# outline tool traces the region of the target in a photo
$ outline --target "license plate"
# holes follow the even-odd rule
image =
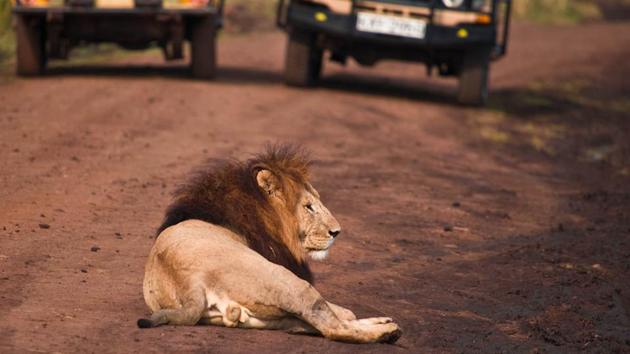
[[[356,29],[363,32],[377,33],[420,39],[425,38],[426,28],[426,22],[422,20],[390,16],[363,12],[359,12],[357,18]]]

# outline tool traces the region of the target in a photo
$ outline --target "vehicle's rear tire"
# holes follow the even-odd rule
[[[286,51],[284,79],[286,84],[293,86],[301,86],[301,87],[314,85],[318,80],[320,76],[322,68],[323,49],[318,47],[316,41],[316,34],[309,32],[295,29],[291,29],[288,34],[288,39]]]
[[[458,94],[457,98],[459,103],[466,105],[480,106],[486,104],[488,97],[488,83],[490,56],[490,48],[477,48],[467,51],[464,55],[460,72]]]
[[[215,77],[216,73],[216,26],[214,17],[208,16],[195,21],[192,25],[191,32],[191,71],[193,77],[203,79],[211,79]]]
[[[31,17],[20,14],[15,14],[16,25],[15,29],[16,35],[17,49],[16,68],[17,74],[21,76],[34,76],[43,74],[45,70],[47,61],[46,48],[46,41],[45,24],[43,20],[35,17]]]

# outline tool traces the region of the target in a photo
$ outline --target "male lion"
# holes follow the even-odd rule
[[[307,254],[316,259],[323,259],[340,231],[338,222],[321,202],[318,193],[308,181],[308,162],[304,155],[293,147],[275,147],[245,163],[231,162],[202,173],[175,193],[176,200],[169,208],[146,264],[143,291],[145,300],[153,313],[150,319],[138,319],[138,327],[145,328],[165,324],[182,325],[209,324],[231,327],[286,330],[292,333],[320,334],[329,339],[356,343],[395,342],[402,332],[391,318],[382,317],[359,319],[349,310],[326,301],[311,284],[312,277],[305,259]]]

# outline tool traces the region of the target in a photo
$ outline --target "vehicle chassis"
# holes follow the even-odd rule
[[[213,78],[216,70],[215,48],[216,34],[221,25],[223,0],[218,0],[217,5],[200,8],[167,9],[161,7],[161,0],[135,0],[136,8],[95,8],[93,0],[67,0],[64,7],[33,7],[21,6],[20,0],[16,0],[13,10],[17,40],[17,73],[24,76],[39,75],[45,72],[48,59],[67,59],[70,49],[82,43],[97,43],[106,42],[115,43],[126,49],[146,49],[154,42],[161,47],[166,61],[184,58],[183,44],[186,39],[191,42],[191,72],[194,77],[203,78]]]
[[[490,11],[486,13],[490,20],[488,24],[464,23],[444,24],[436,22],[436,13],[446,10],[440,0],[413,1],[409,0],[349,0],[349,11],[342,13],[330,9],[326,4],[330,0],[280,0],[277,15],[277,25],[288,32],[288,41],[285,68],[285,82],[290,85],[301,86],[313,85],[318,79],[322,64],[320,59],[324,49],[330,52],[330,60],[345,64],[347,57],[351,57],[363,65],[372,65],[381,59],[391,59],[426,63],[429,74],[435,67],[441,76],[457,76],[460,80],[458,99],[463,104],[479,105],[485,103],[488,93],[488,82],[489,62],[498,59],[506,54],[509,31],[511,0],[491,0]],[[426,23],[426,36],[421,39],[365,32],[356,29],[357,14],[366,8],[365,3],[398,6],[415,9]]]

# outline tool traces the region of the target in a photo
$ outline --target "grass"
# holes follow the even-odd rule
[[[565,24],[578,23],[587,20],[599,19],[602,15],[596,2],[592,0],[513,0],[513,8],[515,17],[521,19],[538,22],[557,24]],[[626,0],[617,0],[621,2]]]
[[[620,78],[613,78],[611,82],[591,81],[580,78],[568,79],[562,82],[546,81],[534,81],[525,87],[501,90],[494,92],[486,109],[471,111],[466,120],[471,132],[478,140],[498,148],[505,146],[518,146],[544,154],[550,157],[573,159],[593,163],[604,163],[611,167],[618,173],[625,176],[630,175],[630,146],[627,133],[629,125],[627,117],[630,112],[630,100],[617,82],[625,77],[621,74]]]
[[[0,3],[0,68],[4,67],[6,64],[12,57],[15,50],[15,41],[13,33],[11,26],[11,5],[9,1],[3,0]]]

